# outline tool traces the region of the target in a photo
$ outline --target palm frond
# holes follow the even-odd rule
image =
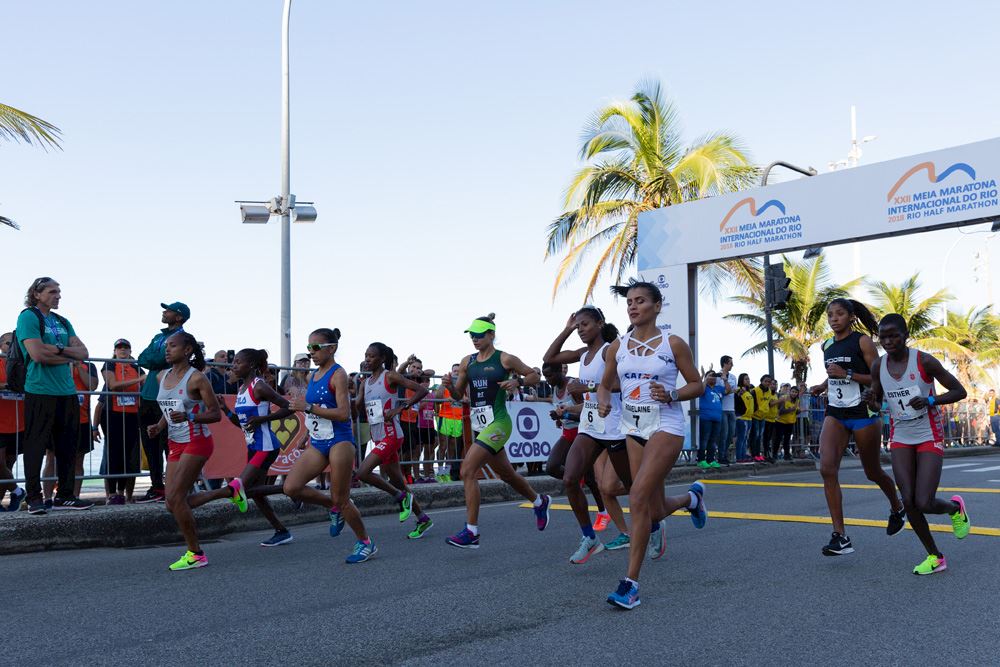
[[[16,142],[22,141],[28,144],[36,144],[46,150],[50,148],[61,149],[60,138],[61,130],[51,123],[31,114],[8,105],[0,103],[0,139]]]

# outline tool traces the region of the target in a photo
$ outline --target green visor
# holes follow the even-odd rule
[[[464,332],[469,333],[482,334],[488,331],[495,331],[496,329],[494,324],[485,320],[475,319],[472,323]]]

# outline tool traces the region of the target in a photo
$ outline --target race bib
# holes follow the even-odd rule
[[[382,404],[379,400],[366,401],[366,409],[367,419],[370,425],[382,424],[384,421],[384,416]]]
[[[855,381],[844,378],[830,378],[828,381],[828,405],[833,407],[842,408],[847,408],[857,406],[861,401],[861,392],[859,383]]]
[[[245,425],[241,428],[243,428],[243,432],[244,436],[247,446],[253,445],[254,440],[255,428],[249,427]]]
[[[494,421],[494,414],[492,406],[488,405],[484,406],[471,407],[471,415],[472,429],[477,433],[482,431]]]
[[[0,400],[9,400],[14,401],[19,400],[23,400],[23,395],[8,391],[0,391]]]
[[[188,421],[175,423],[171,420],[170,413],[173,412],[185,413],[182,403],[179,399],[158,399],[158,403],[167,422],[169,439],[175,442],[180,443],[190,442],[190,429]]]
[[[136,398],[133,396],[121,396],[116,398],[117,405],[120,407],[130,407],[136,405]]]
[[[584,400],[583,407],[580,418],[580,428],[585,431],[595,434],[602,435],[605,433],[605,418],[600,416],[598,402],[595,400]]]
[[[312,414],[306,414],[306,423],[309,429],[310,438],[319,441],[331,440],[334,436],[334,428],[331,420]]]
[[[77,394],[79,406],[83,406],[85,397],[85,395],[81,394]]]
[[[433,406],[429,407],[426,407],[421,410],[421,414],[422,418],[425,422],[429,422],[434,420],[435,414]]]
[[[927,414],[927,409],[915,409],[909,405],[910,401],[915,397],[922,396],[921,390],[915,386],[911,386],[900,389],[892,390],[886,392],[886,400],[890,407],[890,411],[894,419],[905,421],[919,418]]]
[[[639,403],[623,399],[622,406],[622,416],[620,430],[622,434],[645,439],[650,438],[660,426],[660,405]]]

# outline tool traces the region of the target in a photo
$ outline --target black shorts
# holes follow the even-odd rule
[[[89,423],[82,423],[78,425],[77,441],[77,452],[81,454],[85,454],[93,451],[94,445],[91,430],[91,424]],[[53,451],[53,447],[50,442],[50,446],[46,447],[47,451]]]
[[[435,443],[436,432],[433,427],[416,427],[415,432],[418,441],[421,445],[430,445]]]
[[[607,450],[609,453],[622,451],[626,449],[626,442],[624,438],[619,440],[595,440],[601,448]]]
[[[17,433],[0,433],[0,449],[4,449],[8,456],[15,453],[20,454],[23,449],[24,437],[24,431]]]

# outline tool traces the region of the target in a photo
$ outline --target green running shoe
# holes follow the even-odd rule
[[[701,469],[708,469],[710,466],[708,462],[706,461],[700,461],[697,463],[697,467]]]
[[[420,539],[433,525],[433,521],[429,519],[425,522],[417,523],[415,529],[407,535],[408,539]]]
[[[605,550],[610,551],[622,549],[629,547],[630,543],[630,536],[621,532],[618,537],[605,544]]]
[[[403,499],[399,501],[400,506],[399,519],[400,522],[404,522],[411,516],[412,510],[413,494],[407,491]]]
[[[939,557],[933,554],[929,556],[912,570],[915,575],[928,575],[943,571],[947,569],[946,561],[943,556]]]
[[[230,481],[229,485],[232,490],[231,502],[236,505],[241,513],[247,512],[248,506],[247,499],[241,479],[237,477]]]
[[[713,469],[717,469],[722,467],[721,464],[716,461],[714,461],[710,463],[709,462],[708,467]]]
[[[959,505],[959,511],[953,514],[949,515],[952,523],[954,536],[959,539],[963,539],[970,533],[971,524],[963,498],[959,495],[955,495],[950,499]]]
[[[174,571],[178,571],[201,568],[207,566],[208,562],[207,558],[204,554],[198,555],[188,550],[184,556],[169,566],[169,570]]]

